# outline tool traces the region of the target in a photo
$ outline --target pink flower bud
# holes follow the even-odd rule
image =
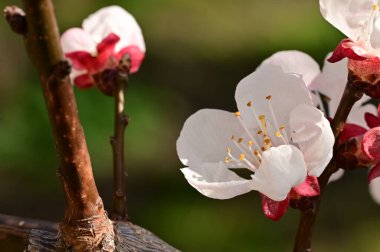
[[[145,54],[145,45],[141,30],[133,16],[119,6],[111,6],[100,9],[83,21],[82,28],[72,28],[68,30],[62,35],[61,40],[62,47],[66,57],[71,61],[73,68],[73,72],[71,75],[74,84],[81,88],[86,88],[101,84],[101,80],[102,72],[107,69],[114,69],[118,68],[120,62],[127,54],[130,60],[130,65],[129,72],[133,73],[137,72],[141,64]]]

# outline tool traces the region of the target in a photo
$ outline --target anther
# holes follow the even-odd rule
[[[247,104],[248,107],[251,107],[252,106],[252,102],[250,100]]]
[[[373,11],[379,10],[378,9],[378,5],[377,4],[373,4]]]
[[[277,130],[276,135],[277,137],[281,137],[282,136],[280,132],[278,131]]]
[[[265,138],[264,141],[265,147],[264,145],[265,150],[266,150],[271,147],[271,140],[269,138]]]
[[[241,156],[238,158],[242,161],[246,160],[245,159],[245,154],[243,153],[239,155]]]
[[[231,140],[234,140],[235,138],[235,136],[233,134],[231,137]]]
[[[238,144],[239,143],[243,142],[243,138],[239,138],[238,140]]]
[[[266,96],[267,101],[268,100],[271,100],[273,98],[271,97],[273,96],[270,95]]]
[[[248,141],[248,145],[251,147],[253,145],[253,141],[249,140],[251,141]]]
[[[235,117],[240,117],[240,112],[238,111],[234,113]]]
[[[260,115],[259,118],[261,124],[261,128],[265,136],[269,135],[268,134],[266,128],[267,127],[265,119],[265,115]]]
[[[263,133],[263,132],[264,131],[260,130],[256,133],[259,135]]]
[[[225,158],[225,163],[229,163],[230,162],[230,158],[228,157]]]
[[[230,153],[231,151],[229,147],[227,147],[226,151],[227,149],[227,153]]]
[[[259,151],[259,150],[256,149],[254,152],[254,154],[257,158],[259,162],[260,164],[261,162],[262,156],[261,155]]]

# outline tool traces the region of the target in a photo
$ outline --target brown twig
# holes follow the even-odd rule
[[[23,0],[27,26],[26,33],[24,34],[25,44],[29,55],[38,72],[55,140],[59,163],[57,174],[63,186],[66,204],[64,219],[60,226],[63,241],[67,246],[77,250],[95,249],[104,241],[111,242],[109,246],[113,247],[113,229],[104,209],[102,201],[98,193],[93,176],[91,164],[82,127],[78,117],[76,104],[72,87],[68,75],[70,69],[68,63],[64,61],[59,40],[59,33],[51,0]]]
[[[8,215],[0,214],[0,234],[7,236],[9,235],[20,238],[25,239],[29,236],[30,231],[33,229],[41,229],[53,232],[58,230],[58,224],[47,221],[36,220],[32,219],[22,218]]]
[[[319,209],[320,203],[326,186],[330,177],[337,169],[336,163],[334,159],[338,146],[337,144],[339,137],[349,113],[356,102],[363,96],[364,90],[360,85],[356,85],[351,75],[349,73],[347,84],[334,118],[331,124],[332,129],[335,139],[334,152],[334,156],[322,174],[318,179],[319,185],[322,193],[319,196],[312,198],[313,203],[310,208],[304,209],[300,209],[301,213],[300,221],[295,242],[293,252],[311,252],[312,236],[313,229]]]
[[[125,107],[124,90],[128,84],[129,70],[129,59],[121,61],[118,73],[118,77],[116,83],[116,87],[114,91],[115,107],[114,135],[111,137],[111,141],[113,152],[113,165],[114,171],[113,178],[114,186],[113,204],[111,216],[112,220],[128,220],[127,209],[126,182],[126,176],[124,154],[124,137],[125,129],[128,124],[128,118],[124,112]]]

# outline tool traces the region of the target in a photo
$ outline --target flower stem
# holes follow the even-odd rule
[[[29,55],[38,72],[53,133],[59,162],[57,174],[62,184],[66,203],[64,219],[60,226],[60,237],[66,246],[73,250],[92,250],[101,246],[105,238],[110,242],[109,246],[113,248],[113,227],[106,214],[94,180],[91,163],[82,126],[79,120],[73,89],[69,79],[70,67],[64,59],[60,44],[59,32],[51,0],[23,0],[26,26],[19,30],[24,36],[25,45]],[[17,11],[18,15],[23,15],[23,12]]]
[[[113,151],[113,164],[114,172],[113,177],[114,183],[113,187],[114,191],[113,198],[113,204],[111,216],[112,220],[128,220],[127,209],[127,201],[126,190],[127,178],[125,169],[124,154],[124,137],[125,129],[128,124],[128,117],[124,113],[125,105],[124,94],[124,90],[128,83],[128,79],[129,75],[128,73],[128,68],[125,68],[127,71],[125,71],[121,68],[119,71],[118,78],[116,82],[116,87],[114,93],[115,105],[115,109],[114,134],[111,138],[111,142]]]
[[[335,159],[335,155],[338,147],[337,144],[339,136],[343,129],[346,120],[353,106],[363,95],[364,91],[362,86],[356,84],[351,75],[349,73],[347,83],[342,97],[334,118],[331,124],[332,129],[335,139],[335,143],[333,151],[334,155],[332,159],[322,174],[318,179],[319,185],[322,193],[319,196],[311,198],[312,203],[308,209],[300,209],[301,215],[296,238],[293,251],[296,252],[311,252],[312,238],[312,234],[314,226],[319,209],[320,203],[326,186],[330,177],[337,169]]]

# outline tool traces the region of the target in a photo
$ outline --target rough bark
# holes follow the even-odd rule
[[[152,233],[143,228],[128,222],[115,222],[114,225],[116,251],[119,252],[175,252],[179,251],[160,239]],[[31,232],[26,251],[62,251],[64,250],[61,243],[56,237],[57,233],[38,230],[32,230]]]
[[[23,0],[27,29],[22,29],[26,48],[29,56],[36,68],[39,76],[54,136],[59,164],[57,174],[63,186],[66,204],[64,220],[60,225],[60,236],[66,247],[76,251],[83,251],[101,247],[107,252],[113,249],[113,231],[111,223],[108,218],[97,190],[93,176],[91,164],[82,127],[78,117],[77,108],[72,86],[68,77],[70,70],[68,63],[64,61],[59,39],[59,33],[51,0]],[[8,11],[7,20],[13,20]],[[9,22],[11,26],[15,23]]]

